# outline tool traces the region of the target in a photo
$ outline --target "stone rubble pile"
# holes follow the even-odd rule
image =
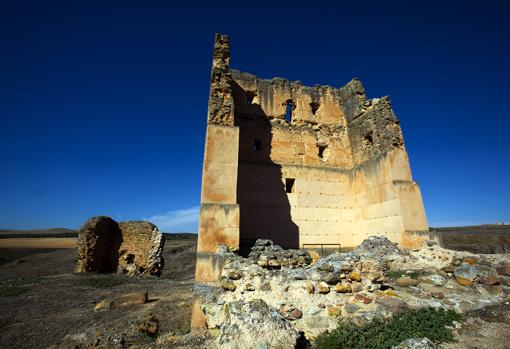
[[[274,245],[271,240],[263,239],[258,239],[255,244],[251,249],[248,259],[255,261],[261,267],[277,268],[300,265],[301,266],[312,263],[312,259],[307,251],[294,249],[285,250],[280,245]]]
[[[210,293],[202,306],[209,328],[219,330],[218,342],[220,347],[241,347],[246,348],[281,347],[279,340],[271,338],[278,331],[263,332],[263,328],[282,327],[289,338],[295,338],[296,333],[303,333],[307,340],[312,340],[325,331],[335,329],[340,318],[350,319],[356,323],[366,323],[377,317],[386,318],[404,310],[427,307],[453,309],[460,313],[490,305],[500,304],[510,298],[510,261],[507,255],[475,255],[468,253],[443,249],[433,242],[429,241],[416,251],[401,250],[385,237],[370,237],[352,252],[332,254],[313,263],[310,255],[305,251],[284,249],[268,240],[258,240],[246,259],[228,251],[224,254],[225,260],[219,290]],[[250,309],[254,307],[256,312],[247,311],[237,317],[237,309]],[[243,345],[239,346],[237,337],[242,337]],[[264,312],[266,316],[259,317],[259,312]],[[243,336],[235,335],[243,332]]]

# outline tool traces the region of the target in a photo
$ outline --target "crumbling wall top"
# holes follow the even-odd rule
[[[361,81],[355,78],[342,87],[338,88],[325,85],[305,86],[299,81],[292,81],[278,77],[270,79],[263,79],[251,74],[230,68],[230,49],[228,36],[216,34],[215,39],[209,100],[208,123],[230,126],[238,126],[255,121],[262,125],[302,127],[317,133],[318,142],[329,143],[331,139],[324,140],[320,134],[334,135],[343,147],[350,149],[352,160],[350,165],[354,166],[394,148],[403,148],[403,141],[398,119],[393,112],[388,97],[368,99]],[[341,140],[343,134],[348,136],[348,141]]]
[[[230,49],[228,36],[224,35],[216,34],[215,38],[211,76],[210,93],[208,107],[208,123],[232,126],[234,125],[234,104],[232,94],[232,79],[229,73]]]

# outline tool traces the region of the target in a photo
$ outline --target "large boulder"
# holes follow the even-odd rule
[[[244,349],[267,348],[294,348],[296,345],[300,336],[298,332],[293,328],[289,321],[274,309],[270,307],[262,300],[259,299],[251,302],[235,301],[225,304],[225,320],[220,329],[218,340],[219,347],[226,349]]]
[[[79,232],[78,245],[78,251],[77,272],[86,272],[109,273],[116,272],[118,264],[118,254],[119,248],[122,242],[122,235],[118,223],[106,216],[91,217],[82,227]]]

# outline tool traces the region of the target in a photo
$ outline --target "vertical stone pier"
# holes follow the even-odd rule
[[[198,237],[196,271],[195,278],[196,282],[192,321],[192,327],[203,327],[203,314],[201,308],[201,293],[207,292],[208,287],[214,287],[220,276],[223,262],[221,255],[217,253],[220,245],[224,245],[227,249],[235,251],[239,248],[239,237],[240,221],[239,206],[237,202],[237,187],[239,128],[234,125],[234,104],[231,85],[232,79],[229,70],[230,50],[228,36],[216,34],[215,38],[208,110],[208,121],[205,146],[202,179],[202,187]]]

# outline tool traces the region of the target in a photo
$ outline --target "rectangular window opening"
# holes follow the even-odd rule
[[[290,124],[292,120],[292,116],[293,104],[292,100],[288,100],[286,103],[286,109],[285,116],[285,120]]]
[[[320,159],[321,157],[321,160],[324,156],[324,152],[327,147],[326,145],[318,145],[318,155]]]
[[[262,146],[261,141],[260,139],[254,139],[254,141],[252,147],[253,151],[257,151],[255,152],[261,151]]]
[[[294,193],[294,187],[295,179],[293,178],[286,178],[285,183],[285,188],[287,193]]]

